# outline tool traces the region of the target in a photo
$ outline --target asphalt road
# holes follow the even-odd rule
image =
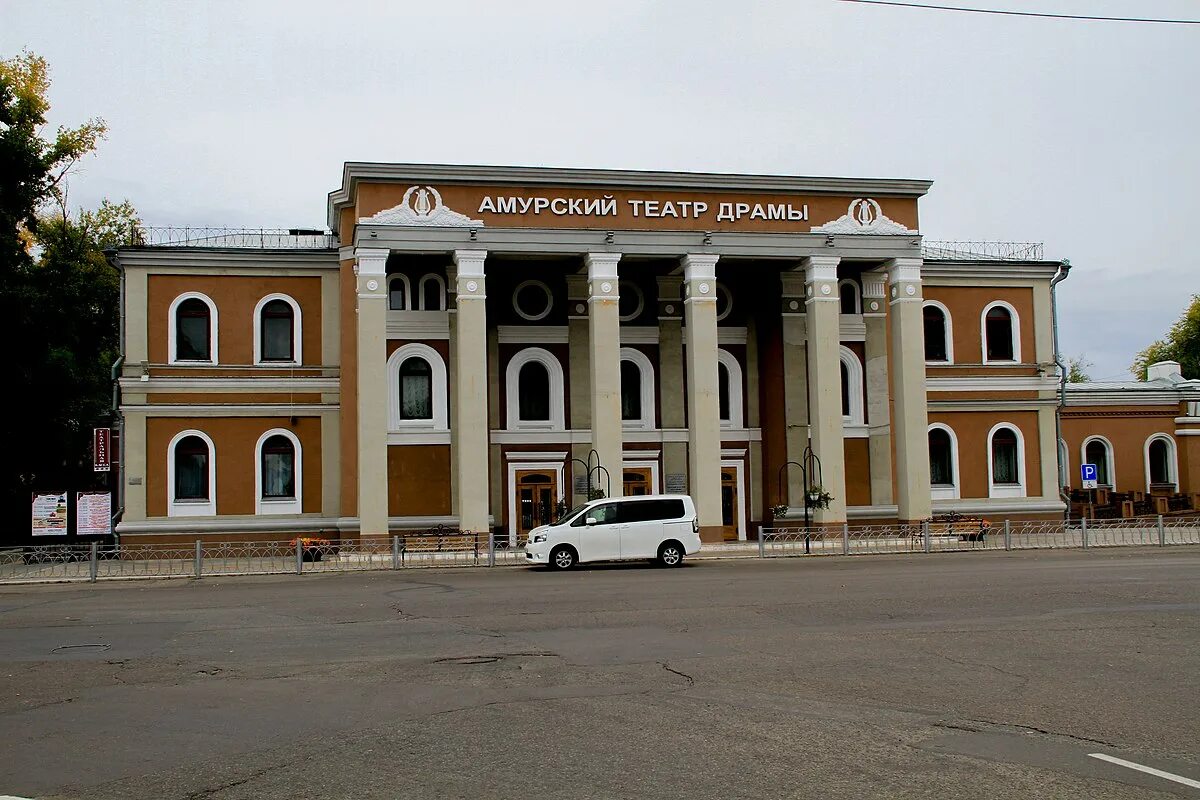
[[[1200,779],[1200,549],[1088,551],[696,562],[676,571],[624,564],[557,574],[519,568],[0,587],[0,795],[85,798],[732,798],[1091,798],[1200,796],[1200,789],[1091,757],[1097,752],[1194,780]]]

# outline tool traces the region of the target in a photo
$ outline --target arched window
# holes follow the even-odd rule
[[[622,347],[619,354],[620,363],[622,413],[623,427],[651,429],[655,424],[655,389],[653,365],[645,354],[635,348]]]
[[[507,425],[509,429],[521,429],[562,430],[565,426],[565,381],[562,366],[557,357],[545,349],[538,347],[529,347],[520,351],[510,359],[505,371],[505,388]]]
[[[1016,309],[1006,302],[996,300],[985,308],[982,317],[982,332],[984,356],[984,362],[1020,362],[1019,322]]]
[[[261,298],[254,310],[255,327],[254,334],[254,358],[256,364],[273,363],[288,363],[299,364],[301,360],[301,310],[299,304],[290,296],[283,294],[272,294]]]
[[[923,308],[925,360],[929,362],[942,363],[949,363],[953,361],[950,316],[948,309],[942,304],[932,301],[926,301]]]
[[[400,404],[400,420],[433,420],[433,394],[432,369],[428,361],[416,355],[406,358],[401,364],[398,372]]]
[[[168,516],[210,516],[216,514],[215,490],[216,486],[215,463],[215,449],[210,438],[201,431],[187,430],[176,434],[169,444],[167,456]]]
[[[729,350],[718,349],[718,403],[721,428],[743,428],[743,379],[741,365]]]
[[[444,311],[446,306],[445,299],[446,290],[442,277],[433,273],[423,276],[419,284],[420,296],[420,309],[426,311]]]
[[[645,299],[644,294],[639,286],[632,282],[623,280],[618,283],[619,290],[618,313],[620,322],[631,322],[640,317],[645,307]]]
[[[725,320],[732,311],[733,305],[733,296],[729,289],[724,283],[718,282],[716,289],[716,318],[718,322]]]
[[[1115,471],[1112,446],[1108,440],[1101,436],[1090,436],[1084,442],[1081,463],[1088,463],[1096,465],[1097,471],[1097,483],[1101,486],[1115,488],[1114,479]]]
[[[989,497],[1025,497],[1025,461],[1022,435],[1017,427],[1008,423],[1000,423],[993,427],[988,435],[989,459]]]
[[[280,428],[265,431],[256,443],[256,514],[299,514],[302,510],[302,450],[299,438],[290,430]]]
[[[840,308],[840,313],[846,315],[862,314],[860,291],[858,285],[855,281],[848,279],[843,279],[838,285]]]
[[[929,426],[928,434],[931,492],[932,499],[954,499],[959,497],[957,441],[953,430],[941,423],[934,423]]]
[[[388,277],[388,308],[392,311],[402,311],[410,309],[410,285],[407,276],[400,274],[395,274]]]
[[[519,420],[524,421],[550,421],[550,382],[549,373],[544,364],[538,361],[530,361],[522,366],[518,374],[519,398]]]
[[[864,374],[862,364],[857,354],[843,344],[839,350],[841,373],[841,405],[844,425],[865,425]]]
[[[621,395],[622,421],[640,421],[642,417],[641,396],[641,386],[642,380],[641,371],[635,363],[629,360],[621,360],[620,365]]]
[[[169,310],[168,345],[170,363],[203,362],[217,364],[217,309],[212,300],[205,295],[194,292],[188,292],[174,299]]]
[[[388,428],[392,432],[448,431],[447,369],[441,354],[431,346],[421,343],[408,343],[395,350],[389,357],[386,368],[389,387]]]
[[[1147,440],[1145,451],[1147,483],[1147,491],[1160,490],[1175,492],[1177,485],[1177,465],[1174,441],[1168,436],[1164,434],[1155,434]]]

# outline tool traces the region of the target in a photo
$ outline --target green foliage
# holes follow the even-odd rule
[[[93,119],[76,128],[61,127],[44,138],[50,81],[45,60],[28,52],[0,63],[0,337],[6,344],[6,373],[15,377],[15,386],[8,394],[0,435],[8,455],[0,464],[0,511],[9,522],[0,538],[24,538],[31,490],[94,488],[99,480],[91,468],[91,428],[109,423],[112,385],[110,369],[118,354],[119,276],[103,255],[103,247],[115,245],[121,232],[138,221],[132,205],[104,202],[99,209],[70,217],[66,210],[65,180],[79,160],[92,151],[106,130],[103,121]]]
[[[1088,371],[1095,364],[1087,359],[1085,355],[1081,355],[1074,357],[1069,357],[1066,362],[1067,368],[1067,374],[1066,378],[1068,383],[1083,383],[1091,381],[1091,377]]]
[[[1175,361],[1180,363],[1182,375],[1186,378],[1200,378],[1200,294],[1192,295],[1192,301],[1183,314],[1174,324],[1163,339],[1155,341],[1137,354],[1130,369],[1138,380],[1146,381],[1146,369],[1149,365],[1162,361]]]

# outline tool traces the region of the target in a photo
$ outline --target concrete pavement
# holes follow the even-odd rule
[[[1183,784],[1094,758],[1098,752],[1184,777],[1200,778],[1195,702],[1200,684],[1200,551],[1169,549],[695,562],[677,571],[618,564],[559,574],[530,569],[388,572],[296,578],[287,576],[0,588],[0,796],[105,798],[744,797],[1082,797],[1097,798],[1197,796]]]

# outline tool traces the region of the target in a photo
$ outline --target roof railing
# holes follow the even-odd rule
[[[285,229],[214,227],[156,227],[138,226],[130,229],[123,246],[145,246],[191,248],[247,248],[270,249],[329,249],[336,246],[335,236],[325,230],[298,228]]]
[[[927,240],[922,243],[923,259],[955,260],[1037,261],[1042,261],[1044,256],[1044,243],[985,241],[933,241]]]

